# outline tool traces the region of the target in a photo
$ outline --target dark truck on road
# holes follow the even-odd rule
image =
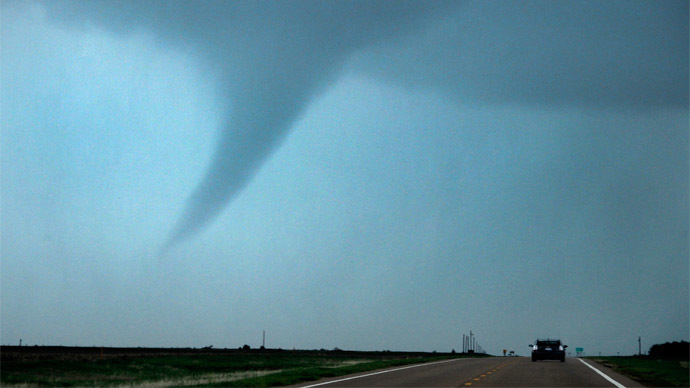
[[[559,339],[550,339],[540,340],[536,340],[534,345],[529,345],[532,349],[531,357],[533,362],[540,360],[560,360],[561,362],[565,362],[565,349],[568,345],[563,345]]]

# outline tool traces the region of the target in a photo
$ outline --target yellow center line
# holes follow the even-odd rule
[[[473,381],[481,381],[481,379],[487,377],[487,375],[490,375],[511,363],[507,362],[496,367],[496,368],[489,371],[485,372],[478,377],[473,378],[472,381],[465,382],[464,385],[467,386],[471,386],[473,383]]]

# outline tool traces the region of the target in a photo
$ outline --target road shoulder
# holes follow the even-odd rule
[[[646,387],[640,383],[634,380],[630,377],[622,374],[615,371],[611,368],[601,364],[593,360],[588,358],[584,359],[580,358],[576,358],[593,368],[597,369],[599,371],[617,382],[626,388],[631,387]]]

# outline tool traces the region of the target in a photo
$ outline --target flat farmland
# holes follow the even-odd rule
[[[136,387],[140,386],[183,387],[206,386],[280,386],[396,366],[436,361],[464,356],[460,354],[412,352],[365,352],[336,350],[226,349],[162,348],[121,348],[40,346],[1,346],[0,380],[2,386],[43,387],[91,386]]]

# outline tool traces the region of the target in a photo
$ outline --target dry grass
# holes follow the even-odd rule
[[[157,388],[181,386],[209,385],[227,383],[240,380],[259,377],[274,373],[280,372],[280,370],[256,370],[249,371],[226,373],[213,373],[196,376],[187,376],[175,379],[165,379],[147,382],[142,382],[134,384],[127,384],[117,385],[118,388]]]

